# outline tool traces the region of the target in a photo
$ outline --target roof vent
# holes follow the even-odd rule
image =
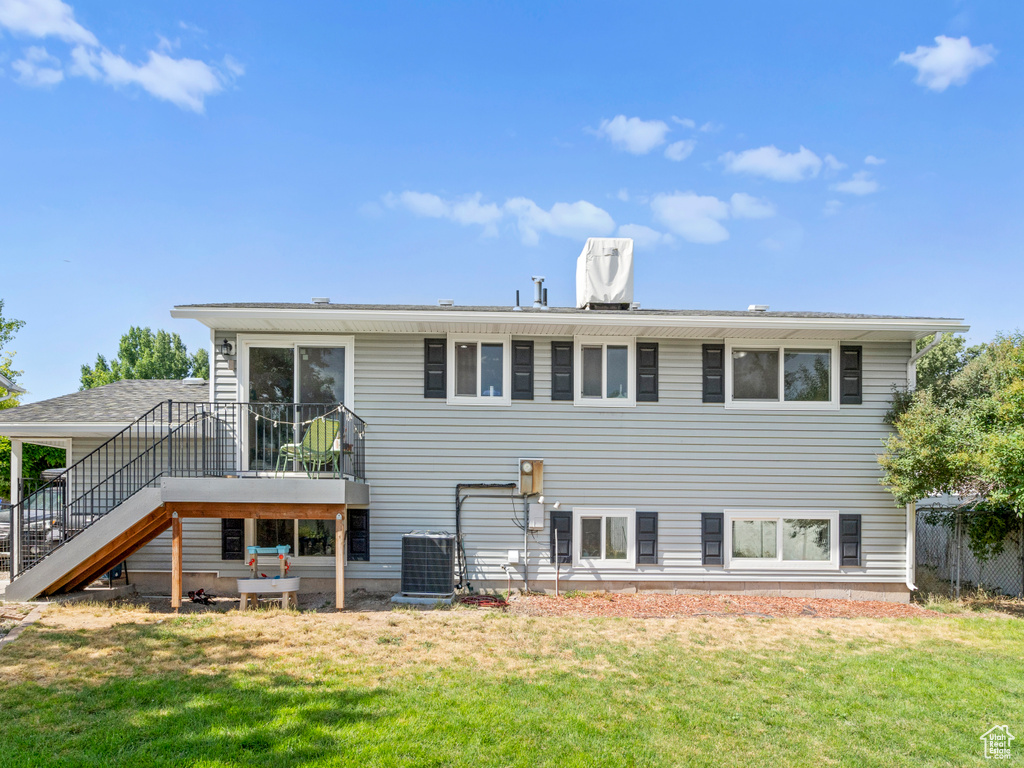
[[[752,304],[748,306],[748,311],[753,312],[766,312],[770,309],[769,305]]]
[[[629,238],[589,238],[577,260],[576,281],[577,307],[591,309],[628,309],[633,300],[633,240]]]
[[[444,307],[449,307],[454,306],[454,299],[438,299],[438,305]]]
[[[183,379],[183,383],[190,384],[205,384],[207,380],[199,377],[188,377]]]
[[[330,304],[330,299],[326,297],[314,297],[311,299],[311,303],[316,304]]]

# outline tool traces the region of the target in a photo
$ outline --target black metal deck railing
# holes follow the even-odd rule
[[[365,422],[341,404],[215,403],[165,401],[152,409],[126,428],[69,467],[60,476],[33,489],[11,510],[10,535],[11,576],[17,577],[145,487],[157,485],[161,477],[226,477],[295,475],[363,481],[365,474]]]

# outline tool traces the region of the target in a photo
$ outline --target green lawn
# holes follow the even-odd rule
[[[730,618],[663,620],[528,618],[467,610],[354,614],[210,614],[173,618],[132,608],[58,607],[0,652],[0,765],[7,766],[445,766],[814,766],[984,765],[979,736],[995,723],[1008,724],[1024,745],[1024,620],[991,615],[892,620],[750,619]]]

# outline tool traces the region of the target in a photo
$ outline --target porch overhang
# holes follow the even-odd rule
[[[369,484],[342,479],[314,479],[303,477],[166,477],[161,479],[161,501],[168,506],[181,509],[205,507],[236,508],[238,513],[203,516],[244,518],[251,517],[269,518],[271,508],[296,509],[303,506],[368,506],[370,499]],[[252,514],[242,514],[245,509],[255,510]],[[281,517],[299,517],[282,513]],[[334,517],[331,512],[324,517]]]

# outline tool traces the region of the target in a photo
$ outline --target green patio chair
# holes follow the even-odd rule
[[[310,478],[319,473],[326,465],[339,466],[341,461],[336,461],[339,451],[336,445],[340,429],[340,422],[323,417],[318,417],[309,424],[300,443],[281,445],[275,470],[275,476],[288,466],[289,461],[297,460],[302,463],[304,469]]]

